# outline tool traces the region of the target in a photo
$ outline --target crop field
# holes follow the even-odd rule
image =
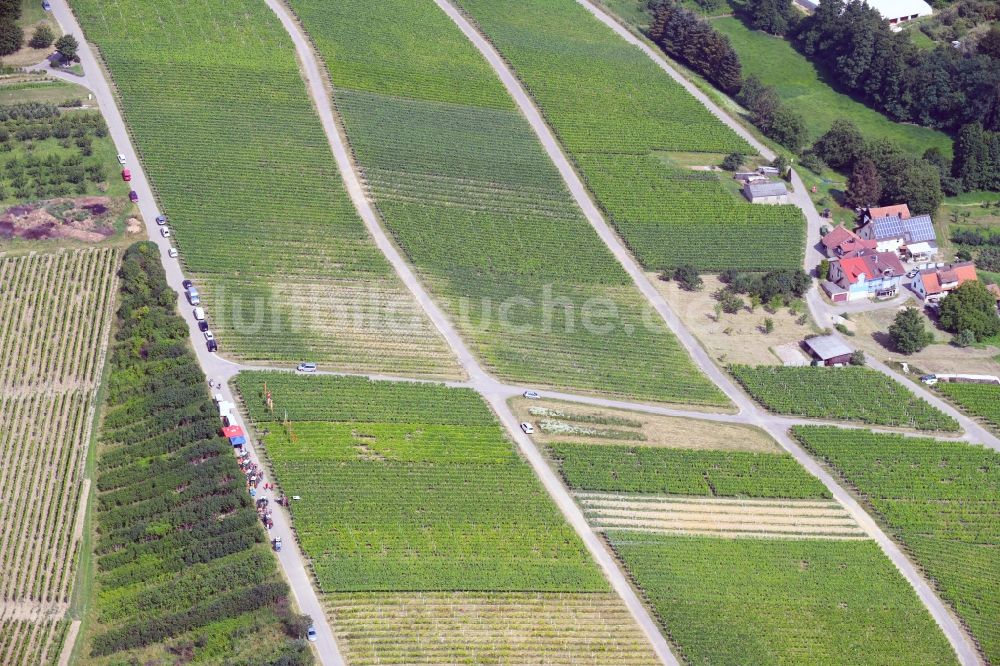
[[[119,326],[109,360],[105,407],[99,438],[95,507],[96,533],[94,540],[95,579],[90,604],[94,616],[83,634],[82,664],[166,663],[183,654],[195,662],[312,663],[307,647],[286,634],[292,611],[285,583],[281,581],[230,443],[219,435],[220,422],[189,343],[187,326],[173,311],[175,295],[166,282],[156,245],[139,242],[125,251]]]
[[[882,373],[866,368],[856,367],[836,368],[765,366],[756,367],[738,365],[730,367],[732,374],[749,394],[769,410],[775,413],[836,420],[857,421],[870,424],[938,431],[955,431],[959,429],[957,422]]]
[[[30,664],[40,666],[54,666],[58,661],[68,623],[64,620],[35,620],[2,618],[0,622],[0,653],[7,664]]]
[[[649,663],[650,650],[579,540],[524,460],[520,458],[486,404],[474,391],[429,384],[404,384],[345,377],[307,377],[273,373],[243,372],[235,381],[273,468],[273,474],[283,493],[302,497],[291,508],[295,530],[329,608],[333,625],[357,663],[467,663],[470,650],[482,655],[498,655],[486,663],[551,663],[571,663],[574,656],[593,654],[587,663]],[[591,605],[595,608],[586,627],[556,622]],[[265,402],[265,381],[272,400],[274,417]],[[532,610],[539,612],[534,626],[527,621]]]
[[[759,270],[797,267],[801,264],[804,224],[801,214],[792,206],[752,206],[731,196],[713,176],[680,171],[651,156],[654,151],[752,154],[752,149],[639,50],[625,43],[573,0],[518,0],[501,4],[487,0],[461,0],[457,3],[467,11],[517,72],[622,238],[649,271],[690,263],[709,272],[731,267]]]
[[[554,443],[549,446],[551,454],[568,486],[574,490],[628,493],[644,493],[734,497],[822,498],[830,496],[820,482],[804,471],[790,455],[784,454],[672,449],[660,447]]]
[[[86,501],[90,481],[84,478],[84,463],[91,438],[95,402],[109,331],[120,252],[106,248],[0,258],[0,461],[0,485],[5,491],[0,507],[0,571],[0,655],[21,655],[24,659],[4,663],[45,663],[57,660],[65,624],[62,619],[71,597],[82,527],[79,504]]]
[[[389,231],[489,369],[506,379],[671,402],[724,404],[724,396],[696,370],[675,338],[655,316],[644,316],[646,305],[626,274],[578,210],[557,171],[491,71],[451,21],[430,2],[331,3],[314,0],[295,0],[291,2],[324,57],[335,88],[335,100],[367,185]],[[386,58],[405,63],[398,72],[384,73],[388,65],[366,66]],[[386,43],[393,43],[393,54],[386,54]],[[422,36],[396,34],[413,30]],[[462,86],[452,84],[461,75]]]
[[[114,78],[125,113],[162,206],[169,217],[187,271],[198,282],[222,351],[247,360],[316,360],[347,370],[452,377],[458,372],[450,353],[370,238],[347,197],[324,134],[301,80],[291,41],[268,6],[246,0],[223,3],[171,0],[152,4],[135,0],[73,0],[71,4],[90,40],[97,44]]]
[[[868,536],[839,503],[832,500],[800,500],[696,498],[689,496],[672,496],[579,492],[575,495],[591,525],[598,531],[630,531],[659,534],[697,534],[720,537],[757,537],[835,539],[864,539]]]
[[[890,534],[902,544],[973,633],[989,663],[1000,661],[1000,590],[995,573],[1000,570],[1000,525],[997,520],[997,509],[1000,504],[1000,454],[982,447],[963,443],[816,427],[796,427],[793,432],[813,454],[824,460],[856,490],[886,526]]]
[[[785,453],[669,448],[644,445],[565,444],[557,442],[546,444],[550,459],[572,491],[589,524],[605,539],[650,606],[679,658],[691,664],[874,664],[955,663],[949,645],[902,576],[842,505],[832,499],[825,487]]]
[[[984,420],[995,430],[1000,428],[1000,385],[981,384],[941,383],[936,388],[948,398],[966,412]]]
[[[607,538],[646,595],[682,655],[691,664],[820,664],[824,665],[957,664],[948,643],[910,587],[873,541],[770,539],[728,539],[700,536],[665,536],[631,532],[609,532]]]
[[[611,593],[600,594],[482,593],[406,593],[332,594],[325,597],[327,608],[336,621],[334,628],[348,663],[360,666],[383,664],[538,664],[574,666],[578,664],[612,664],[624,666],[651,666],[658,663],[640,630],[618,597]]]

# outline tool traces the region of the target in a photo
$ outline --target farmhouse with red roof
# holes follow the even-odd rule
[[[978,280],[978,276],[974,265],[971,261],[939,268],[920,271],[912,280],[911,289],[927,303],[937,303],[950,292],[965,282]]]
[[[859,249],[850,256],[844,257],[831,263],[829,277],[830,284],[839,288],[834,295],[832,288],[823,285],[827,292],[835,301],[852,300],[867,298],[885,298],[895,296],[898,291],[905,274],[905,270],[897,255],[892,252],[880,252],[870,249]]]

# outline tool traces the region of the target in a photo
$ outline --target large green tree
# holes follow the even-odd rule
[[[848,182],[846,198],[848,204],[855,207],[867,207],[880,202],[882,190],[881,182],[876,165],[871,159],[864,157],[855,164]]]
[[[906,202],[913,214],[931,214],[937,209],[944,197],[941,187],[940,173],[934,165],[921,159],[909,156],[898,156],[876,164],[882,185],[882,203],[889,204]]]
[[[920,313],[916,308],[908,307],[898,313],[889,329],[889,335],[895,346],[901,353],[912,354],[923,349],[933,341],[933,334],[925,328],[924,322]]]
[[[864,152],[864,139],[860,131],[851,121],[844,119],[836,119],[828,131],[821,136],[813,145],[813,152],[817,153],[828,165],[835,169],[841,169],[850,168]]]
[[[972,332],[979,341],[1000,333],[1000,316],[998,316],[996,299],[980,281],[967,281],[947,295],[940,304],[940,323],[947,330],[956,334],[967,330]]]
[[[776,35],[784,35],[794,24],[796,17],[796,13],[790,0],[747,0],[744,10],[745,18],[755,28]]]

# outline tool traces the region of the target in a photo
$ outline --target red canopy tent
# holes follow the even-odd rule
[[[242,428],[238,425],[230,425],[232,426],[223,427],[222,431],[224,436],[230,438],[244,436],[244,432]]]

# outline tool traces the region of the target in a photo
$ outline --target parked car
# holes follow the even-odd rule
[[[132,180],[132,176],[130,170],[128,169],[123,169],[121,172],[122,179],[126,182],[130,182]]]
[[[178,251],[176,248],[172,247],[168,249],[168,257],[172,258],[176,258],[178,255]]]
[[[204,332],[209,330],[209,325],[207,321],[208,320],[202,320],[198,322],[199,331]]]
[[[139,198],[137,192],[133,190],[132,189],[129,193],[129,198],[131,202],[136,203],[138,202]]]
[[[310,626],[307,631],[307,639],[311,642],[317,641],[317,632],[314,626]]]
[[[182,281],[182,286],[185,290],[189,289],[193,286],[193,282],[189,279],[186,279]]]
[[[275,552],[280,552],[282,548],[282,542],[281,537],[275,537],[272,541],[272,545]]]
[[[117,156],[117,161],[118,159],[119,164],[124,165],[126,164],[126,159],[124,155],[124,154],[119,153]]]
[[[210,330],[206,330],[205,329],[204,334],[206,341],[211,341],[215,340],[214,333]]]
[[[192,286],[187,288],[186,293],[188,300],[191,305],[200,305],[200,295],[196,288]]]
[[[44,11],[51,11],[51,3],[47,0],[43,0],[42,3],[42,7]]]
[[[195,307],[193,310],[193,314],[196,321],[202,321],[206,319],[205,312],[202,307]]]
[[[916,277],[919,273],[919,269],[915,269],[906,273],[906,277],[912,279]]]
[[[932,386],[938,384],[938,379],[936,375],[932,374],[928,374],[920,377],[920,381],[927,385]]]
[[[218,348],[217,342],[215,339],[207,341],[207,350],[210,352],[217,352]]]
[[[521,422],[520,427],[524,433],[529,435],[534,433],[534,428],[530,423],[526,422]]]
[[[536,399],[540,398],[540,394],[532,390],[528,390],[523,393],[523,397],[530,399]]]
[[[167,222],[167,218],[165,215],[159,214],[155,219],[157,225],[165,225]]]
[[[167,238],[169,238],[171,235],[169,228],[165,227],[161,227],[160,232],[162,237]]]
[[[313,362],[303,362],[298,365],[296,369],[300,372],[312,373],[317,371],[317,364]]]

